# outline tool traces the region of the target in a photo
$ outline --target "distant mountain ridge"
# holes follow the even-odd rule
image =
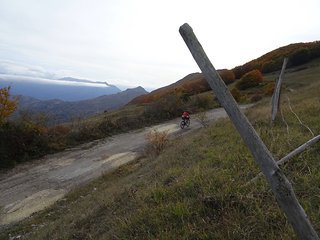
[[[134,98],[143,94],[149,93],[145,89],[141,87],[129,89],[115,94],[101,96],[92,99],[79,101],[70,102],[57,99],[43,101],[41,100],[26,96],[18,96],[19,103],[17,112],[21,111],[25,111],[33,113],[42,113],[46,114],[49,118],[51,123],[57,124],[60,123],[67,122],[77,117],[83,117],[83,118],[95,115],[96,113],[112,110],[121,107],[125,105]]]

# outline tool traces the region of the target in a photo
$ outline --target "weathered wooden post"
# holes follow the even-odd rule
[[[292,151],[287,155],[278,161],[277,162],[278,165],[284,164],[285,163],[295,156],[299,154],[309,147],[316,143],[320,141],[320,135],[317,135],[317,136],[311,139],[294,150]]]
[[[185,24],[180,27],[179,31],[195,60],[205,76],[214,93],[218,99],[220,103],[224,108],[246,144],[250,150],[256,162],[265,176],[271,187],[281,208],[285,213],[294,230],[300,239],[319,239],[308,218],[304,210],[299,203],[296,197],[291,185],[276,163],[271,154],[254,129],[246,117],[240,110],[236,102],[208,58],[201,45],[194,34],[192,28],[187,24]]]
[[[276,117],[279,106],[280,96],[281,90],[281,86],[285,70],[288,60],[288,58],[284,58],[284,59],[281,71],[278,79],[276,82],[275,88],[274,91],[272,98],[272,115],[271,119],[272,123],[273,123]]]

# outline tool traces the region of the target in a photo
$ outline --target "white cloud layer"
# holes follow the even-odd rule
[[[106,88],[107,86],[106,84],[95,82],[80,82],[64,80],[57,80],[39,77],[24,76],[20,76],[7,74],[0,74],[0,81],[7,82],[9,87],[13,82],[16,83],[22,82],[27,83],[31,83],[48,84],[61,85],[91,87],[97,87]]]

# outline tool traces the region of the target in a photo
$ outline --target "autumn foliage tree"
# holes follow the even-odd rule
[[[1,88],[0,91],[0,124],[3,124],[7,119],[15,110],[17,106],[17,101],[12,99],[10,99],[10,87],[5,87],[7,88]]]
[[[257,86],[262,82],[263,78],[263,77],[260,71],[256,69],[249,72],[242,76],[240,80],[236,83],[236,88],[240,89],[238,90],[244,90],[253,87]]]
[[[223,81],[228,85],[229,84],[235,81],[235,75],[233,71],[231,70],[225,69],[221,69],[223,70],[218,70],[218,72]]]

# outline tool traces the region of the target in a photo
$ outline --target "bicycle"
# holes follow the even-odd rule
[[[190,119],[188,118],[186,119],[182,119],[182,121],[180,123],[180,128],[183,129],[185,128],[183,127],[189,127],[190,123]]]

